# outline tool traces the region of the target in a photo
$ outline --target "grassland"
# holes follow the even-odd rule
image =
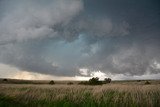
[[[109,84],[100,85],[96,86],[80,85],[78,85],[76,81],[73,85],[61,84],[50,85],[46,84],[12,84],[8,83],[8,84],[1,83],[0,86],[0,107],[160,107],[160,86],[159,81],[152,81],[151,84],[147,85],[144,84],[144,81],[139,82],[135,81],[130,81],[132,82],[126,81],[127,82],[120,81],[122,82],[113,82]]]

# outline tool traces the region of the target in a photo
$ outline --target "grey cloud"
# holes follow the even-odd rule
[[[2,6],[4,11],[0,11],[0,62],[16,67],[22,70],[57,75],[79,75],[80,68],[84,68],[88,69],[88,76],[94,71],[101,71],[105,73],[119,74],[130,75],[142,75],[148,72],[153,74],[160,73],[159,65],[160,61],[159,52],[160,48],[159,39],[160,41],[158,28],[154,29],[158,24],[154,25],[152,19],[151,21],[144,16],[145,20],[140,23],[137,18],[134,23],[131,16],[130,18],[131,13],[127,13],[129,19],[124,18],[119,14],[116,18],[116,13],[115,9],[113,14],[102,16],[95,11],[88,13],[88,8],[83,6],[83,1],[79,0],[50,0],[46,1],[40,0],[40,2],[36,1],[23,1],[18,0],[14,1],[6,1],[0,2]],[[101,12],[105,14],[105,9]],[[148,31],[144,32],[146,28],[147,30]],[[136,10],[137,14],[139,12]]]
[[[20,42],[21,42],[34,39],[41,39],[50,38],[54,39],[57,38],[61,38],[68,41],[72,41],[78,37],[80,33],[85,33],[92,36],[94,35],[97,36],[118,36],[122,35],[123,36],[129,34],[128,27],[128,23],[124,22],[118,24],[114,23],[113,22],[113,21],[107,18],[99,18],[93,19],[90,17],[85,17],[87,16],[81,17],[79,13],[82,9],[83,11],[83,4],[81,0],[71,0],[67,1],[63,0],[58,0],[60,1],[48,1],[48,3],[44,4],[38,3],[35,1],[21,1],[13,2],[11,1],[7,4],[5,4],[7,7],[5,7],[7,12],[5,14],[0,21],[0,30],[1,36],[0,34],[1,44],[3,44],[8,43],[13,41]],[[12,3],[11,7],[8,9],[7,6],[10,2]]]
[[[52,64],[44,60],[43,55],[40,54],[41,52],[37,49],[39,48],[35,49],[34,47],[31,48],[23,46],[25,47],[18,46],[16,43],[16,45],[12,44],[9,44],[11,45],[1,47],[2,50],[3,48],[3,50],[0,54],[0,59],[3,63],[18,67],[19,69],[24,70],[33,71],[37,71],[41,73],[43,73],[45,71],[49,73],[51,73],[51,71],[56,71],[56,67],[55,69],[54,66],[50,65]],[[31,54],[34,53],[36,54]],[[38,52],[36,52],[37,50]],[[38,54],[36,53],[40,53]]]
[[[159,52],[159,45],[156,45],[154,44],[158,42],[159,41],[154,41],[155,43],[151,43],[155,45],[141,43],[136,43],[135,45],[135,42],[129,43],[117,38],[113,38],[115,39],[110,41],[112,42],[107,44],[108,40],[104,40],[105,42],[100,41],[99,47],[97,51],[93,53],[93,51],[87,58],[82,61],[81,66],[84,67],[91,69],[91,71],[95,70],[99,71],[98,70],[108,73],[106,72],[116,74],[135,75],[142,75],[146,73],[157,74],[155,73],[160,73],[159,64],[160,63],[159,60],[160,58],[158,54]],[[115,43],[114,41],[118,41],[120,42]],[[120,41],[123,41],[122,44]]]
[[[57,32],[51,27],[59,23],[67,24],[71,19],[83,9],[83,5],[81,1],[82,0],[72,0],[64,1],[66,0],[50,1],[45,1],[49,3],[46,5],[42,5],[44,4],[36,3],[39,1],[32,1],[30,0],[26,2],[27,1],[21,0],[23,1],[12,2],[11,0],[8,4],[4,4],[6,5],[6,14],[1,18],[0,23],[0,31],[1,35],[0,36],[1,42],[8,41],[24,41],[30,39],[41,39],[49,37],[53,37],[57,36]],[[12,8],[7,8],[11,5]],[[10,3],[11,1],[12,5]]]
[[[78,70],[74,65],[70,65],[66,63],[69,59],[65,58],[62,66],[53,66],[54,60],[47,61],[45,57],[45,49],[41,47],[47,47],[49,43],[45,41],[56,41],[60,38],[60,41],[68,41],[72,42],[80,37],[78,35],[84,34],[90,36],[87,38],[95,37],[95,38],[99,37],[108,36],[114,36],[115,34],[119,36],[128,34],[128,24],[124,23],[116,24],[107,18],[98,19],[93,19],[84,15],[81,17],[80,11],[83,10],[83,4],[81,0],[71,0],[67,1],[63,0],[57,1],[48,1],[48,3],[43,4],[36,1],[19,1],[15,2],[9,1],[4,5],[12,5],[8,8],[4,6],[4,10],[6,9],[5,14],[0,21],[0,33],[1,33],[0,37],[1,41],[0,42],[1,48],[2,52],[0,52],[1,60],[3,63],[18,67],[20,69],[30,71],[43,73],[47,73],[59,75],[74,75],[74,71]]]

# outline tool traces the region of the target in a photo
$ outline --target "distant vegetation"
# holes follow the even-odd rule
[[[111,79],[110,78],[106,78],[104,79],[105,83],[110,83],[111,81]]]
[[[141,80],[137,80],[137,82],[141,82]]]
[[[98,77],[94,77],[90,79],[89,80],[89,85],[102,85],[102,81],[101,80],[100,82]]]
[[[73,85],[73,82],[68,82],[67,85]]]
[[[78,84],[89,85],[99,85],[106,84],[111,82],[111,79],[110,78],[106,78],[102,81],[100,81],[98,77],[94,77],[90,79],[88,80],[90,81],[83,81]]]
[[[147,85],[148,84],[152,84],[148,81],[146,81],[145,84]]]
[[[48,83],[51,85],[55,84],[56,83],[52,80]]]
[[[3,79],[3,82],[7,82],[9,80],[7,79]]]

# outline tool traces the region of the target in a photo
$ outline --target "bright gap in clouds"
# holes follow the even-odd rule
[[[9,66],[4,64],[0,64],[0,69],[1,67],[0,72],[0,78],[5,78],[18,79],[35,80],[63,80],[61,81],[66,80],[74,80],[78,81],[81,80],[88,80],[93,77],[99,77],[101,81],[102,80],[107,77],[112,78],[112,80],[124,80],[129,79],[127,80],[138,79],[159,79],[160,75],[160,73],[158,74],[147,74],[140,76],[126,76],[122,74],[116,74],[114,75],[110,73],[107,74],[103,72],[99,71],[94,71],[89,73],[89,70],[85,68],[80,69],[80,73],[84,74],[84,77],[83,75],[81,76],[76,75],[74,76],[66,77],[68,76],[59,76],[49,75],[38,73],[31,72],[25,71],[21,71],[14,67]],[[85,75],[89,75],[90,76],[85,76]]]

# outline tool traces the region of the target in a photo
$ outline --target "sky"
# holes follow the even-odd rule
[[[44,79],[67,80],[87,80],[92,77],[98,77],[101,79],[108,77],[114,80],[145,79],[160,79],[160,4],[160,0],[90,0],[0,0],[0,78],[31,79]]]

